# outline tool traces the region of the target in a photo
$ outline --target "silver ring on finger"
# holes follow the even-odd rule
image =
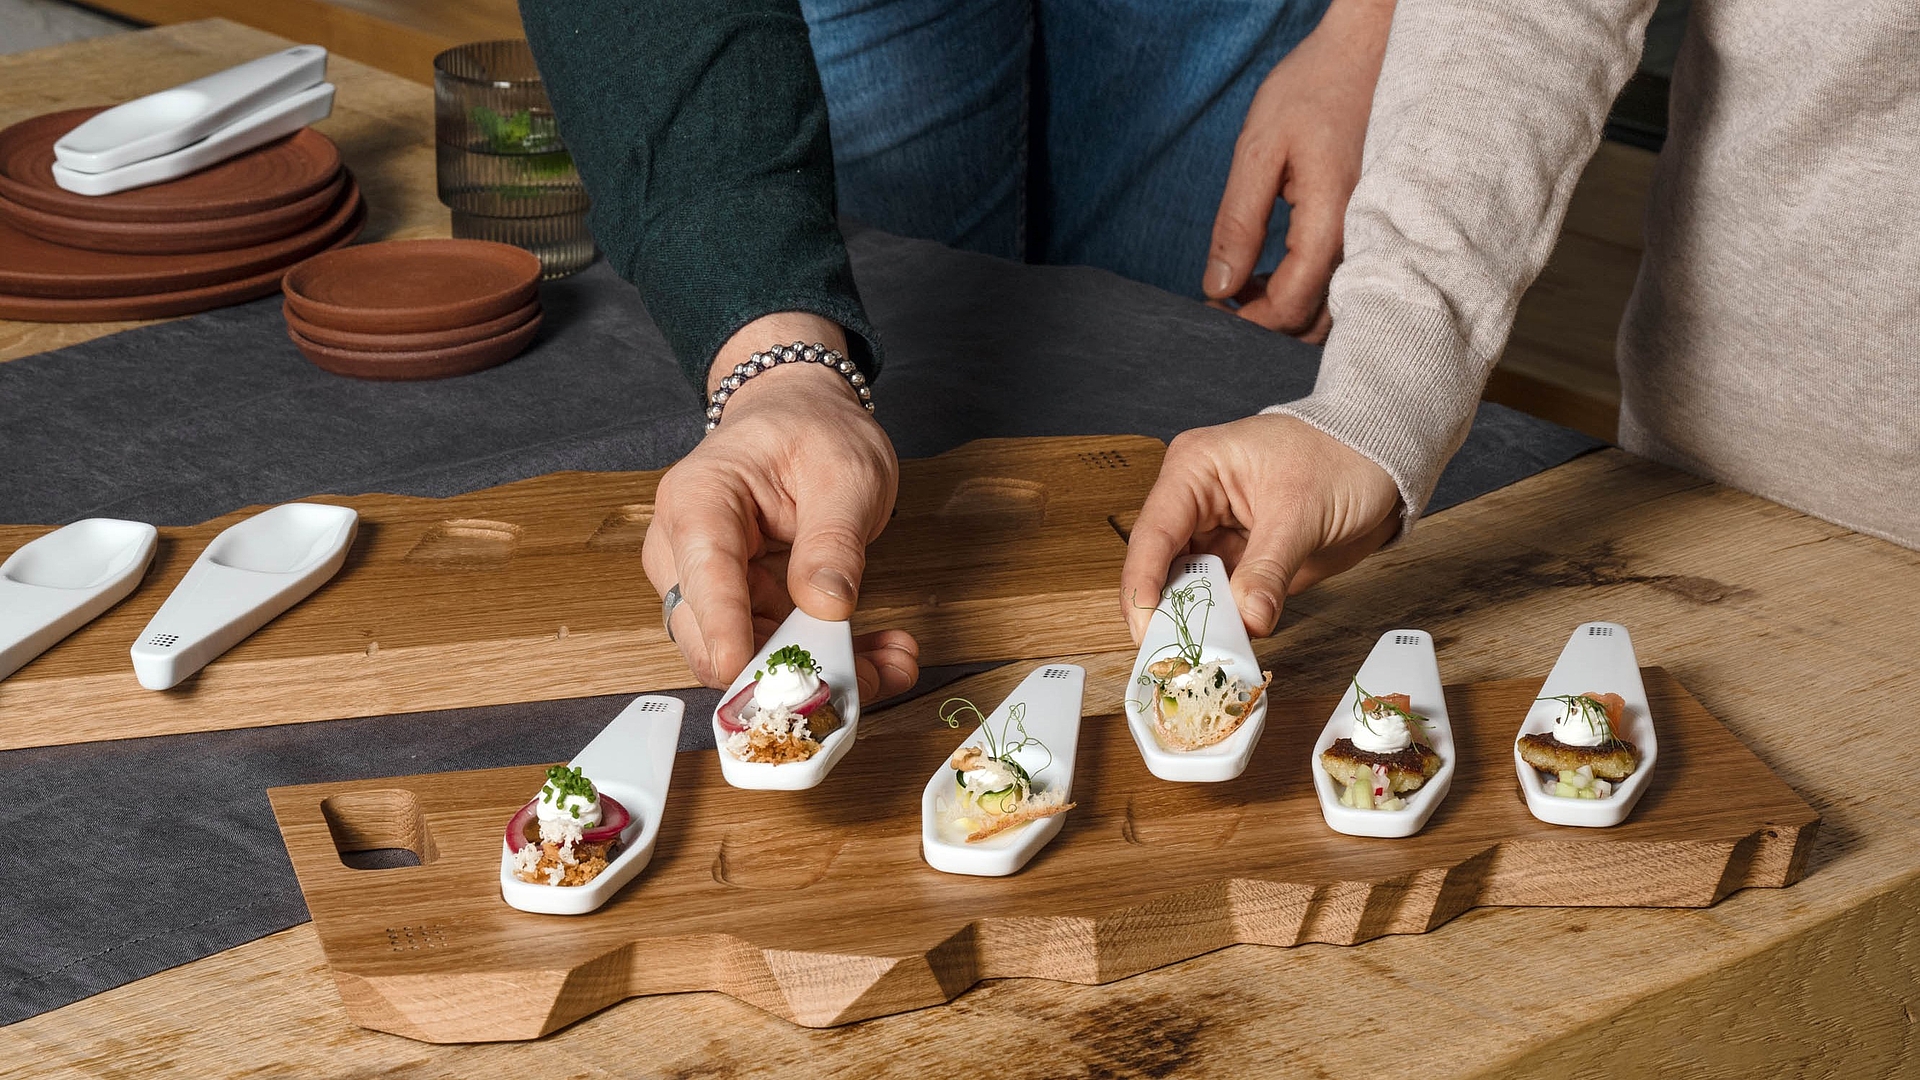
[[[675,641],[674,634],[671,627],[671,619],[675,610],[684,600],[680,587],[677,584],[669,588],[663,599],[662,608],[664,629],[670,641]]]

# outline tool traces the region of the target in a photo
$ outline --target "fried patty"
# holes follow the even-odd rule
[[[1531,767],[1557,775],[1560,771],[1576,770],[1584,766],[1591,767],[1595,776],[1612,782],[1623,780],[1637,768],[1637,749],[1632,743],[1616,738],[1592,747],[1572,746],[1562,743],[1550,733],[1522,735],[1517,744],[1520,755]]]
[[[1419,789],[1441,767],[1441,758],[1431,747],[1415,742],[1400,750],[1390,753],[1376,753],[1358,749],[1349,738],[1337,739],[1320,757],[1321,766],[1340,784],[1349,786],[1364,775],[1369,775],[1376,764],[1387,770],[1390,793],[1401,794]]]
[[[806,718],[809,734],[814,740],[822,741],[842,724],[842,720],[829,702],[823,702]]]

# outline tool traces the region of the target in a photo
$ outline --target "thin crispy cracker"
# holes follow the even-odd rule
[[[1076,803],[1064,803],[1045,806],[1030,806],[1014,813],[998,818],[989,826],[973,831],[965,838],[970,843],[981,841],[1015,826],[1063,813],[1074,808]]]
[[[1154,731],[1162,743],[1170,749],[1177,751],[1192,751],[1215,745],[1229,737],[1242,726],[1268,687],[1273,676],[1271,672],[1262,672],[1263,682],[1252,690],[1240,714],[1231,725],[1225,727],[1214,737],[1203,742],[1190,742],[1176,735],[1163,725],[1158,693],[1154,695],[1151,719]]]

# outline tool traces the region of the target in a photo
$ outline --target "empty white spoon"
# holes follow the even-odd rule
[[[1551,733],[1564,708],[1550,698],[1570,695],[1615,693],[1626,701],[1616,735],[1634,744],[1638,752],[1636,768],[1603,799],[1568,798],[1552,794],[1548,780],[1521,757],[1516,739],[1514,754],[1518,777],[1530,812],[1538,819],[1552,824],[1588,827],[1606,827],[1623,823],[1645,790],[1657,758],[1657,741],[1650,707],[1630,637],[1623,625],[1594,621],[1577,627],[1533,702],[1520,729],[1519,735]]]
[[[330,115],[334,94],[334,84],[322,83],[262,108],[184,148],[103,172],[83,173],[57,163],[51,168],[56,184],[67,191],[89,196],[103,196],[183,177],[297,131]]]
[[[1323,815],[1329,827],[1345,835],[1399,839],[1419,832],[1448,793],[1455,770],[1456,752],[1431,634],[1421,630],[1399,629],[1382,635],[1346,691],[1313,748],[1310,765]],[[1411,700],[1410,711],[1428,721],[1421,736],[1442,760],[1438,771],[1420,788],[1404,797],[1406,805],[1398,810],[1362,809],[1342,804],[1340,787],[1320,764],[1320,756],[1339,739],[1352,737],[1358,694],[1354,682],[1372,695],[1407,694]]]
[[[990,727],[996,739],[1014,742],[1022,739],[1022,727],[1009,724],[1009,716],[1016,704],[1025,706],[1020,722],[1026,735],[1038,740],[1040,745],[1023,747],[1012,755],[1032,779],[1034,792],[1056,792],[1070,802],[1081,716],[1085,669],[1071,664],[1047,664],[1033,671],[957,748],[986,746],[986,727]],[[922,841],[924,859],[934,868],[947,873],[976,876],[1005,876],[1015,873],[1060,832],[1067,815],[1059,814],[1021,824],[975,843],[966,842],[967,830],[955,824],[947,811],[958,796],[955,770],[943,762],[923,790]]]
[[[208,544],[130,649],[136,676],[142,686],[162,691],[179,683],[324,584],[340,569],[357,530],[357,512],[348,507],[296,502],[274,507],[228,527]]]
[[[630,822],[620,833],[622,848],[604,871],[582,886],[556,886],[523,882],[513,874],[513,852],[503,836],[500,881],[502,897],[510,906],[529,912],[564,915],[584,914],[598,909],[647,865],[656,845],[671,778],[684,710],[681,700],[663,696],[642,696],[631,703],[567,765],[579,768],[601,794],[619,802],[630,814]]]
[[[805,761],[776,764],[740,760],[726,749],[730,732],[721,724],[720,709],[715,710],[713,726],[724,779],[733,786],[745,789],[776,790],[805,790],[817,785],[854,744],[860,706],[849,623],[817,620],[796,608],[723,695],[721,709],[755,681],[755,671],[763,669],[772,653],[791,644],[809,652],[830,692],[829,701],[842,723],[821,742],[821,748]]]
[[[1191,589],[1198,609],[1190,612],[1188,638],[1199,646],[1201,662],[1224,661],[1228,675],[1258,685],[1264,680],[1234,600],[1223,563],[1216,555],[1182,557],[1172,565],[1173,575],[1145,632],[1127,691],[1126,710],[1129,728],[1150,772],[1163,780],[1189,782],[1217,782],[1235,779],[1246,767],[1263,730],[1268,705],[1264,692],[1242,724],[1223,741],[1197,750],[1172,750],[1161,743],[1152,723],[1152,691],[1146,671],[1151,662],[1177,655],[1183,639],[1170,610],[1170,596]],[[1199,607],[1198,598],[1210,598],[1212,604]]]
[[[205,138],[238,119],[324,81],[328,52],[318,45],[299,45],[105,110],[83,122],[54,143],[56,162],[75,172],[101,173],[172,152]]]
[[[149,524],[116,519],[94,518],[75,522],[26,543],[0,564],[0,679],[4,679],[57,642],[100,615],[134,590],[147,570],[157,546],[157,530]]]

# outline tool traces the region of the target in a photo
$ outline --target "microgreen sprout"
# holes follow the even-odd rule
[[[1037,738],[1028,733],[1024,726],[1025,703],[1020,701],[1011,705],[997,738],[986,715],[966,697],[955,697],[944,700],[938,710],[939,719],[951,728],[959,728],[964,718],[970,716],[979,724],[986,742],[987,756],[1006,764],[1024,778],[1031,774],[1014,760],[1014,753],[1031,746],[1047,754],[1047,762],[1033,771],[1043,771],[1051,762],[1051,751]],[[1018,732],[1020,739],[1013,740],[1009,730]]]
[[[1396,716],[1415,730],[1424,732],[1429,723],[1427,719],[1399,706],[1386,698],[1377,697],[1364,689],[1355,678],[1352,684],[1356,693],[1353,709],[1355,721],[1377,736],[1385,735],[1372,725],[1379,713]]]
[[[1577,718],[1586,724],[1590,732],[1608,743],[1616,740],[1608,716],[1605,703],[1588,694],[1545,696],[1535,700],[1559,702],[1569,717]]]
[[[1167,615],[1175,630],[1176,640],[1149,656],[1149,663],[1167,649],[1196,669],[1202,662],[1201,650],[1211,612],[1215,604],[1210,580],[1199,578],[1179,589],[1166,592],[1166,607],[1148,608],[1144,605],[1135,605],[1144,610],[1154,610]],[[1193,632],[1193,622],[1196,616],[1199,620],[1199,633]]]
[[[803,673],[817,673],[820,669],[818,664],[807,650],[797,645],[787,645],[775,651],[766,660],[766,670],[784,667]],[[754,679],[758,680],[764,677],[765,671],[757,669],[754,673]]]
[[[578,796],[590,802],[598,797],[591,781],[584,776],[580,768],[555,765],[548,769],[546,782],[541,792],[541,802],[562,806],[569,797]],[[577,819],[581,815],[577,805],[570,808],[573,817]]]

